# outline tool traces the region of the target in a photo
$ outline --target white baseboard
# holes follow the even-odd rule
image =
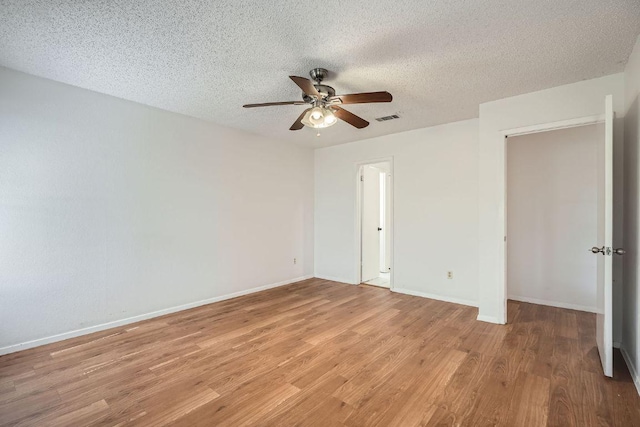
[[[314,277],[319,279],[326,280],[354,285],[358,283],[355,283],[347,279],[336,277],[320,275],[316,274]]]
[[[221,296],[198,301],[178,306],[171,307],[160,310],[109,322],[89,327],[37,339],[0,348],[0,355],[3,355],[23,350],[88,334],[141,321],[197,307],[254,293],[290,284],[315,277],[312,275],[308,275],[280,282],[249,289]]]
[[[437,300],[447,302],[459,304],[468,306],[477,307],[478,303],[474,301],[459,298],[440,295],[422,292],[404,288],[394,287],[391,290],[395,292],[415,296]]]
[[[477,316],[477,320],[480,321],[496,324],[504,324],[504,322],[499,321],[499,319],[498,318],[493,316],[481,315],[480,314]]]
[[[636,368],[630,356],[625,349],[624,344],[620,348],[623,358],[629,370],[630,374],[632,378],[637,391],[640,396],[640,377]]]
[[[567,303],[551,301],[526,297],[510,295],[507,298],[516,301],[535,304],[555,307],[569,309],[586,312],[597,313],[597,307],[592,307],[579,305]]]

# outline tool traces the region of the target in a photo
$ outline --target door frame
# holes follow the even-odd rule
[[[388,161],[390,178],[389,198],[390,240],[390,284],[389,289],[393,291],[394,285],[394,163],[393,155],[389,157],[378,158],[362,161],[354,162],[354,182],[356,191],[355,204],[355,230],[356,230],[354,243],[355,263],[355,269],[356,285],[360,285],[362,278],[362,204],[362,193],[360,177],[360,169],[364,166]]]
[[[600,114],[553,122],[539,124],[530,126],[508,129],[500,131],[503,141],[503,153],[502,164],[503,162],[502,187],[504,191],[501,205],[498,212],[500,224],[500,233],[496,238],[503,242],[499,247],[500,254],[498,256],[499,268],[503,273],[499,276],[500,283],[498,289],[499,291],[498,300],[502,302],[500,324],[507,324],[507,301],[508,297],[507,282],[507,251],[506,249],[507,241],[507,147],[508,137],[512,137],[549,131],[565,129],[601,123],[605,122],[605,114]]]

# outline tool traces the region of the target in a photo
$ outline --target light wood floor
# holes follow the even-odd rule
[[[477,309],[394,293],[377,287],[344,285],[316,279],[311,280],[95,334],[0,357],[0,425],[73,426],[77,425],[276,426],[312,425],[331,426],[499,425],[504,426],[640,426],[640,400],[620,358],[613,381],[602,376],[594,338],[595,318],[592,314],[521,303],[509,303],[509,326],[499,326],[476,321]]]

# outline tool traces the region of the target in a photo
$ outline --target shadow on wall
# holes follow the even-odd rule
[[[625,200],[624,247],[627,252],[624,258],[624,288],[623,293],[624,297],[623,316],[623,345],[629,351],[635,353],[637,346],[638,309],[637,305],[638,297],[638,227],[640,208],[639,210],[638,184],[640,177],[638,158],[640,139],[639,131],[640,123],[640,100],[637,96],[626,113],[625,128],[624,166],[625,180]]]

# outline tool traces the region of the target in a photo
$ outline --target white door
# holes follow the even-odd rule
[[[391,177],[390,173],[385,173],[385,219],[383,227],[384,238],[385,248],[384,246],[385,258],[384,262],[385,266],[384,272],[389,273],[391,266],[391,195]]]
[[[613,165],[613,115],[612,96],[608,95],[605,99],[605,114],[604,139],[598,154],[599,163],[598,178],[598,202],[599,207],[598,218],[598,239],[597,246],[592,249],[598,258],[597,271],[598,276],[597,285],[597,311],[596,339],[598,349],[605,376],[612,377],[613,371],[612,310],[612,268],[613,246],[612,238],[613,220],[612,213],[613,175],[612,171]]]
[[[387,231],[386,219],[387,215],[387,205],[386,182],[386,178],[387,174],[380,172],[379,175],[380,205],[379,210],[380,208],[379,229],[381,230],[379,234],[379,253],[380,251],[379,259],[380,263],[379,272],[388,272],[386,261]]]
[[[379,277],[380,261],[380,233],[379,229],[380,221],[380,185],[379,170],[368,166],[363,166],[361,175],[362,183],[362,237],[361,241],[362,245],[362,283]]]

